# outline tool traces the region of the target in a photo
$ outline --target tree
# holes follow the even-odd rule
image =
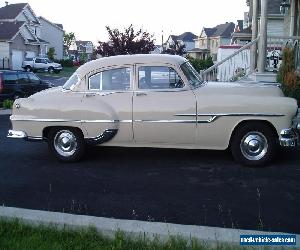
[[[214,65],[213,62],[212,57],[206,57],[208,58],[203,60],[201,59],[190,57],[188,56],[187,58],[195,69],[196,69],[197,72],[201,72],[199,71],[207,69],[210,67]]]
[[[70,46],[74,44],[76,40],[75,34],[72,32],[68,32],[70,33],[65,33],[64,36],[64,44],[69,50]]]
[[[149,54],[154,48],[154,41],[153,36],[147,32],[139,29],[136,33],[132,24],[122,32],[117,29],[111,29],[109,26],[105,26],[109,36],[109,42],[104,42],[98,41],[99,45],[97,48],[97,53],[104,57],[107,56],[121,55],[132,54]]]
[[[47,55],[50,60],[54,60],[54,56],[56,55],[55,52],[55,48],[54,47],[50,47],[47,53]]]
[[[184,56],[182,55],[186,54],[186,48],[185,44],[180,43],[179,41],[175,41],[174,43],[169,46],[169,48],[168,48],[161,53],[166,54],[177,55]]]

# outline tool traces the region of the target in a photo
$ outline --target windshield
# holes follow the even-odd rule
[[[190,84],[194,87],[198,87],[199,86],[203,83],[203,79],[202,78],[189,62],[185,62],[180,66],[182,70]]]
[[[72,90],[73,88],[79,81],[80,80],[77,74],[75,73],[74,73],[63,86],[63,89],[68,90]]]

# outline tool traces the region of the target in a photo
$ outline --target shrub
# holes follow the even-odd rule
[[[73,67],[73,60],[69,59],[63,59],[58,61],[56,61],[62,65],[62,67]]]
[[[55,50],[54,46],[53,48],[52,46],[51,49],[50,47],[47,53],[47,55],[50,60],[54,60],[54,56],[56,55]]]
[[[278,72],[277,79],[278,82],[282,83],[282,89],[285,95],[289,97],[291,97],[297,99],[298,103],[299,106],[300,102],[300,79],[299,72],[296,71],[295,64],[295,55],[294,50],[293,48],[285,47],[283,51],[283,60]]]
[[[3,108],[8,109],[12,109],[13,104],[13,100],[5,99],[7,100],[4,100],[3,104]]]
[[[204,70],[212,66],[213,66],[213,62],[211,57],[206,58],[208,59],[203,60],[195,58],[189,57],[187,58],[192,65],[198,73],[199,72],[202,70]]]

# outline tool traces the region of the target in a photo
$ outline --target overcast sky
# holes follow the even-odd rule
[[[177,35],[189,30],[199,36],[203,27],[212,27],[218,24],[231,21],[236,23],[236,19],[243,19],[243,13],[247,11],[246,0],[171,0],[86,0],[82,1],[60,0],[28,0],[28,2],[37,16],[43,16],[50,21],[63,24],[65,31],[75,33],[77,39],[88,40],[95,42],[99,40],[104,41],[108,38],[105,28],[106,25],[118,28],[123,28],[132,24],[137,28],[142,28],[155,35],[156,40],[156,44],[161,44],[161,35],[163,30],[165,39],[171,34]],[[10,3],[26,2],[21,0],[6,0]],[[5,5],[3,0],[1,0],[1,6]]]

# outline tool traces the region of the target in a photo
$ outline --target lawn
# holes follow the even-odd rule
[[[61,78],[62,77],[69,77],[79,68],[74,66],[75,67],[63,67],[62,71],[58,74],[55,73],[51,74],[47,72],[40,72],[42,71],[37,72],[37,75],[44,76],[49,76]]]
[[[130,240],[121,233],[117,233],[113,240],[104,237],[97,233],[95,229],[92,228],[79,230],[72,230],[64,229],[58,230],[53,227],[40,226],[36,227],[26,225],[17,220],[13,221],[5,221],[0,219],[0,250],[27,250],[32,249],[44,250],[48,249],[55,250],[62,250],[66,249],[79,250],[94,250],[99,249],[122,250],[128,250],[132,249],[145,250],[183,250],[187,249],[191,250],[206,249],[226,249],[230,250],[237,249],[250,249],[237,246],[220,245],[214,248],[208,248],[208,246],[204,244],[200,244],[194,241],[188,243],[187,241],[177,238],[171,238],[166,242],[162,244],[159,240],[149,241],[144,237],[134,240]]]

